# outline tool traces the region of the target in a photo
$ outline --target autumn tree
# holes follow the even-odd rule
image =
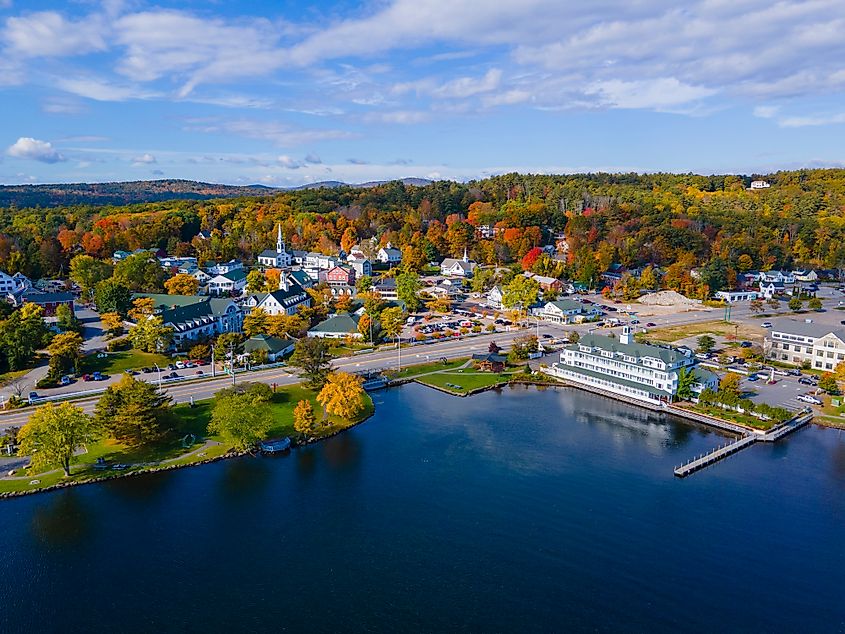
[[[247,273],[246,282],[246,290],[250,293],[258,293],[265,290],[265,276],[261,271],[256,269],[257,270],[252,270]]]
[[[343,372],[333,372],[327,376],[325,384],[318,395],[317,400],[328,414],[333,414],[348,420],[353,420],[366,409],[365,399],[366,393],[363,388],[360,377]]]
[[[108,312],[100,315],[100,317],[104,330],[109,334],[113,336],[121,334],[124,328],[123,318],[116,312]]]
[[[157,292],[161,290],[167,275],[157,260],[152,254],[146,252],[131,255],[117,263],[114,268],[113,278],[134,292]]]
[[[536,280],[519,275],[503,288],[502,303],[504,307],[512,309],[517,308],[523,311],[536,302],[539,295],[539,285]]]
[[[172,405],[170,397],[160,393],[155,385],[125,374],[119,383],[109,386],[96,405],[94,412],[94,418],[97,425],[106,430],[110,437],[131,447],[138,447],[161,441],[173,428]]]
[[[395,338],[400,335],[404,322],[404,314],[401,308],[397,307],[383,309],[379,318],[381,329],[388,338]]]
[[[301,435],[306,437],[313,436],[319,428],[318,422],[311,403],[308,399],[303,399],[298,402],[294,409],[294,429]]]
[[[99,428],[92,419],[79,408],[69,403],[56,404],[48,403],[35,410],[18,433],[19,453],[31,457],[31,466],[37,470],[52,467],[61,467],[66,478],[71,474],[70,464],[75,452],[86,444],[95,441],[99,434]]]
[[[135,325],[128,331],[128,337],[131,343],[134,348],[146,352],[160,352],[168,348],[173,339],[173,328],[169,326],[164,325],[162,318],[157,315],[146,317],[141,317]]]
[[[803,307],[803,303],[801,299],[797,297],[792,297],[788,302],[787,306],[791,311],[796,312],[800,311]]]
[[[352,305],[352,298],[350,295],[342,294],[335,299],[335,311],[339,313],[349,313],[351,309]]]
[[[268,328],[268,321],[269,317],[265,310],[256,306],[243,318],[243,330],[246,335],[250,337],[262,334],[267,334]]]
[[[55,380],[64,374],[69,373],[78,372],[82,354],[83,342],[81,335],[75,332],[68,332],[55,335],[47,349],[50,356],[49,367],[49,376]]]
[[[165,287],[169,295],[196,295],[199,288],[199,280],[193,276],[185,273],[180,273],[163,282]]]

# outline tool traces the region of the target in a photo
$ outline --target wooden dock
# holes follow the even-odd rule
[[[793,418],[765,434],[761,433],[746,432],[743,436],[738,439],[691,460],[683,465],[674,468],[674,475],[682,478],[713,464],[757,442],[774,442],[794,432],[808,424],[812,419],[812,413],[804,413]]]
[[[758,436],[753,434],[749,434],[737,440],[720,447],[708,453],[693,459],[683,465],[679,466],[674,469],[674,475],[683,478],[745,448],[759,440]]]

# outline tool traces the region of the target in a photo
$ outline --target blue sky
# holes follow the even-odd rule
[[[554,0],[390,0],[323,2],[182,2],[0,0],[0,92],[4,115],[0,121],[0,183],[65,182],[183,178],[237,184],[293,185],[322,180],[362,181],[410,176],[464,180],[509,171],[556,172],[588,171],[761,172],[806,166],[841,166],[845,161],[845,3],[841,0],[597,0],[577,2]]]

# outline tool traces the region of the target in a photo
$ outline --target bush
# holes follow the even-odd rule
[[[49,388],[53,388],[58,386],[58,381],[53,377],[48,374],[48,375],[39,380],[36,384],[36,388],[40,388],[42,389]]]
[[[129,350],[131,346],[130,340],[126,337],[120,337],[122,338],[113,339],[107,343],[107,349],[109,352],[113,352]]]

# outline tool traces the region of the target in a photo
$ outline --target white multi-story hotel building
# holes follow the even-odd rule
[[[775,321],[765,343],[769,358],[791,364],[798,365],[809,363],[811,367],[818,370],[833,371],[839,363],[845,361],[845,329],[818,324],[812,322],[789,319],[781,319]]]
[[[697,381],[692,391],[699,392],[706,388],[716,389],[719,380],[715,374],[695,367],[695,359],[673,348],[637,343],[632,340],[630,326],[625,326],[619,339],[595,334],[584,335],[576,344],[565,346],[560,355],[560,362],[552,365],[546,372],[570,382],[653,403],[671,402],[677,394],[679,373],[682,368],[688,368],[696,373]]]

